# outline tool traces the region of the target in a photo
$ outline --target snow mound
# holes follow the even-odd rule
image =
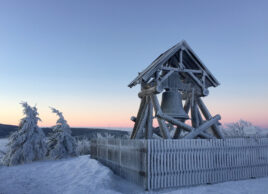
[[[11,194],[20,194],[24,193],[31,194],[46,194],[48,193],[53,194],[60,193],[70,194],[103,193],[111,194],[122,193],[127,193],[131,191],[142,191],[142,189],[136,185],[132,184],[113,174],[111,170],[104,166],[94,159],[90,159],[89,155],[74,158],[55,161],[48,161],[36,162],[29,164],[7,167],[4,166],[0,167],[0,193]]]

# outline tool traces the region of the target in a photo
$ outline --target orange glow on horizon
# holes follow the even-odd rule
[[[68,122],[68,123],[71,127],[84,128],[106,128],[104,127],[111,128],[133,128],[134,124],[132,121],[121,122],[117,121],[107,123],[89,122],[91,123],[84,122],[80,121],[82,122]],[[248,119],[239,118],[235,119],[229,119],[231,120],[223,119],[219,121],[224,125],[235,122],[239,121],[241,119],[251,122],[253,125],[258,126],[264,128],[268,128],[268,124],[267,121],[259,121],[261,120],[253,121]],[[41,127],[49,127],[54,126],[56,122],[49,122],[43,123],[45,122],[40,122],[37,124]],[[17,125],[20,123],[18,122],[0,122],[2,124]],[[190,124],[190,121],[188,121],[187,124]]]
[[[69,104],[69,107],[59,107],[68,123],[72,127],[98,127],[131,128],[135,125],[130,119],[130,117],[137,114],[139,103],[139,101],[133,103],[121,101],[116,104],[96,104],[86,104],[82,106],[75,106],[76,104]],[[255,102],[254,104],[250,104],[242,100],[232,101],[216,98],[218,99],[209,99],[204,101],[212,115],[220,114],[222,119],[220,121],[223,125],[229,123],[238,121],[242,119],[250,122],[254,125],[259,126],[264,128],[268,128],[268,120],[267,114],[268,106],[261,103]],[[18,125],[20,120],[23,116],[21,105],[18,103],[4,103],[3,100],[0,104],[1,109],[0,112],[0,123],[7,124]],[[58,118],[55,114],[51,113],[51,111],[45,103],[37,106],[40,118],[43,120],[37,124],[42,127],[49,127],[55,125]],[[116,106],[120,103],[120,107]]]

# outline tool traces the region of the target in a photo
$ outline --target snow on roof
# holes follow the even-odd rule
[[[130,88],[136,85],[141,83],[142,80],[146,81],[147,80],[164,64],[181,50],[183,50],[183,57],[182,62],[184,66],[188,69],[192,69],[203,70],[207,73],[207,82],[210,84],[207,86],[213,86],[215,87],[219,85],[219,83],[217,80],[202,62],[190,47],[185,40],[183,40],[177,44],[169,49],[163,53],[158,57],[144,70],[128,85]]]

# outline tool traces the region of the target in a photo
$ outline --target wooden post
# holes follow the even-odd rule
[[[140,107],[138,113],[135,124],[133,130],[132,134],[131,135],[131,139],[135,139],[138,132],[139,129],[140,131],[141,125],[141,121],[143,125],[144,121],[142,120],[144,119],[144,115],[147,114],[146,111],[147,106],[146,102],[146,98],[145,97],[141,99]]]
[[[163,90],[159,87],[161,86],[155,86],[150,88],[144,89],[140,92],[138,94],[139,97],[142,98],[146,96],[150,96],[150,95],[159,93]]]
[[[153,133],[158,136],[161,137],[162,137],[162,134],[160,129],[158,128],[160,127],[155,127],[157,128],[153,128]]]
[[[165,123],[161,118],[157,117],[157,120],[159,124],[159,127],[162,133],[162,137],[166,139],[170,139],[171,138],[169,132]],[[157,95],[152,95],[150,96],[155,110],[156,116],[158,113],[162,113],[158,100],[156,96]]]
[[[198,115],[199,122],[200,126],[204,121],[198,108],[198,106],[196,106]]]
[[[134,138],[136,139],[136,138],[138,139],[145,136],[145,133],[143,133],[146,126],[146,123],[148,115],[148,106],[147,103],[142,117],[140,123],[137,128],[136,135]]]
[[[199,122],[197,110],[197,106],[195,98],[195,96],[192,96],[191,101],[191,119],[192,127],[197,128],[199,126]]]
[[[176,129],[175,133],[173,137],[173,139],[179,139],[180,135],[182,131],[183,130],[179,127],[176,127]]]
[[[212,117],[210,113],[207,108],[200,97],[199,99],[198,97],[197,102],[204,116],[207,120],[211,119]],[[223,139],[224,137],[223,133],[222,132],[216,123],[212,125],[211,128],[212,128],[214,132],[217,137]]]
[[[153,128],[153,107],[152,102],[150,96],[145,97],[147,98],[148,104],[148,114],[146,124],[145,138],[147,139],[151,139],[152,138]]]

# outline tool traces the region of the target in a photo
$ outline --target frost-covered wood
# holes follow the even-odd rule
[[[90,154],[90,140],[88,138],[84,137],[80,139],[76,139],[77,143],[77,154],[80,155],[86,155]]]
[[[6,154],[3,159],[3,164],[10,166],[14,165],[21,164],[44,159],[47,151],[45,140],[45,136],[41,128],[39,128],[37,124],[40,119],[38,116],[37,108],[29,106],[26,102],[20,104],[22,104],[25,117],[21,119],[18,131],[15,132],[9,137],[8,150]]]
[[[50,159],[59,159],[77,155],[77,146],[76,142],[74,138],[71,134],[71,130],[67,122],[64,118],[62,113],[58,110],[54,108],[51,108],[52,112],[57,114],[59,118],[56,123],[56,124],[52,129],[52,133],[49,138],[48,143],[48,152],[47,154]]]
[[[127,179],[140,185],[149,190],[204,184],[259,177],[268,176],[268,138],[262,138],[256,139],[252,138],[247,138],[243,139],[193,139],[171,140],[141,140],[99,139],[91,141],[91,156],[97,159],[114,170],[114,172]]]
[[[135,120],[131,120],[135,122],[131,138],[132,139],[149,139],[156,135],[164,139],[168,139],[197,138],[193,134],[193,130],[199,130],[199,127],[205,123],[211,121],[212,116],[202,101],[200,97],[204,97],[209,94],[208,87],[216,87],[220,84],[216,79],[196,55],[185,41],[181,41],[181,42],[164,52],[150,65],[135,78],[129,85],[130,88],[138,84],[141,84],[141,90],[137,95],[142,99],[137,116]],[[216,138],[223,139],[224,137],[218,122],[214,122],[201,132],[197,134],[198,138]],[[161,133],[158,133],[158,130],[150,130],[153,128],[151,118],[156,119]],[[161,107],[158,101],[157,95],[162,93],[162,98]],[[153,106],[155,117],[153,117],[153,112],[147,110],[151,103]],[[191,119],[192,127],[185,123],[186,119]],[[207,121],[203,121],[201,113],[202,113],[204,117]],[[171,129],[177,128],[175,134]],[[191,109],[190,116],[188,115],[189,109]],[[153,134],[148,136],[148,132]]]
[[[95,158],[101,162],[105,165],[109,167],[115,172],[124,178],[145,187],[146,179],[147,162],[147,158],[146,149],[147,145],[145,141],[141,140],[129,141],[131,140],[116,139],[98,138],[100,139],[95,139],[91,141],[91,157]]]

